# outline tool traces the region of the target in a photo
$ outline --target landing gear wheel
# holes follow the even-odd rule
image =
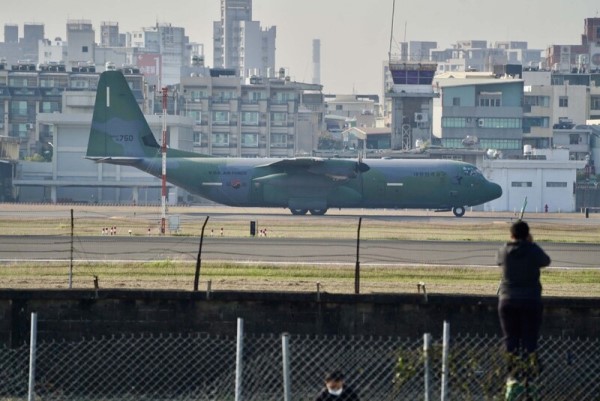
[[[308,211],[307,209],[296,209],[290,208],[291,213],[294,215],[306,215]]]
[[[328,209],[324,208],[326,209],[310,209],[311,216],[312,215],[324,215],[327,211]]]
[[[458,206],[460,207],[455,207],[452,209],[453,213],[456,217],[462,217],[465,213],[465,207]]]

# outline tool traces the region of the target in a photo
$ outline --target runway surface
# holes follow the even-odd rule
[[[202,261],[229,261],[255,263],[300,264],[354,264],[356,259],[356,240],[328,239],[269,238],[262,237],[242,238],[216,237],[204,238]],[[501,244],[492,242],[403,241],[393,240],[363,240],[360,244],[360,262],[364,265],[381,265],[392,266],[415,265],[494,266],[496,253]],[[84,236],[75,238],[73,245],[73,257],[76,262],[117,261],[196,261],[200,238],[175,236],[171,237]],[[69,236],[0,236],[0,262],[39,261],[51,261],[70,260],[71,244]],[[600,244],[544,243],[540,244],[552,259],[552,267],[579,268],[600,268]]]

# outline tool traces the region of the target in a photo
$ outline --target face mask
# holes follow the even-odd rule
[[[336,396],[338,396],[342,394],[343,388],[339,388],[338,390],[333,390],[328,388],[329,395],[330,394]]]

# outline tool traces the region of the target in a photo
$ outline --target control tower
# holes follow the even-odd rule
[[[424,143],[431,140],[432,134],[431,122],[432,118],[433,98],[439,95],[433,91],[432,83],[438,63],[430,62],[396,61],[392,59],[389,62],[389,69],[393,82],[387,95],[392,98],[391,123],[391,145],[392,149],[408,150],[417,147],[417,143]]]

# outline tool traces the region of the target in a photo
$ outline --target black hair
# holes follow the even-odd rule
[[[510,229],[510,232],[513,238],[517,240],[525,240],[528,238],[529,234],[529,227],[527,223],[525,221],[519,220],[512,225]]]
[[[344,375],[340,370],[336,370],[331,372],[326,375],[325,380],[326,382],[331,381],[340,381],[344,380]]]

